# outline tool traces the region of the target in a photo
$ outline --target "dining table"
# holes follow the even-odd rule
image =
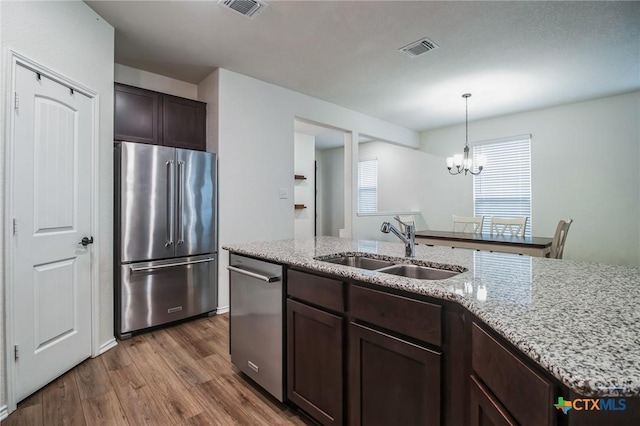
[[[553,238],[547,237],[521,236],[486,234],[432,230],[415,231],[415,243],[424,244],[434,246],[448,246],[454,248],[463,248],[479,250],[500,252],[513,253],[538,257],[549,257]]]

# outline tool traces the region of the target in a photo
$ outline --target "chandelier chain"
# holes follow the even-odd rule
[[[465,145],[468,146],[468,96],[466,96],[465,99],[465,127],[466,131],[465,136]]]
[[[471,156],[468,141],[468,98],[471,97],[471,93],[466,93],[461,96],[465,99],[465,144],[463,154],[447,158],[447,167],[450,174],[455,175],[465,173],[463,174],[479,175],[482,171],[484,167],[484,157],[480,158],[477,165],[478,166],[478,170],[474,172],[474,162]],[[455,171],[451,170],[455,165]]]

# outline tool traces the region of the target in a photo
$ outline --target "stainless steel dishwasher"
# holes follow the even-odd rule
[[[280,401],[284,401],[283,332],[283,266],[234,254],[230,254],[230,260],[228,268],[230,275],[230,343],[231,361],[238,368]]]

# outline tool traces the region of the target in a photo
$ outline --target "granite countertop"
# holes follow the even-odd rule
[[[433,281],[413,279],[323,262],[314,258],[342,252],[375,254],[379,256],[404,257],[404,244],[330,237],[319,237],[311,239],[275,241],[224,245],[224,249],[277,262],[460,303],[567,386],[586,397],[640,396],[640,310],[637,303],[640,299],[640,268],[553,259],[443,247],[416,246],[416,259],[427,264],[453,269],[467,268],[467,271],[445,280]]]

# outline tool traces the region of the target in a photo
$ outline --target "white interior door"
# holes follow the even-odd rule
[[[91,189],[92,173],[92,100],[84,95],[22,66],[17,66],[15,80],[17,100],[14,106],[13,163],[12,167],[14,232],[13,245],[13,307],[14,340],[18,350],[15,368],[16,400],[21,400],[91,355],[91,245],[83,246],[80,240],[90,236],[92,211]]]

